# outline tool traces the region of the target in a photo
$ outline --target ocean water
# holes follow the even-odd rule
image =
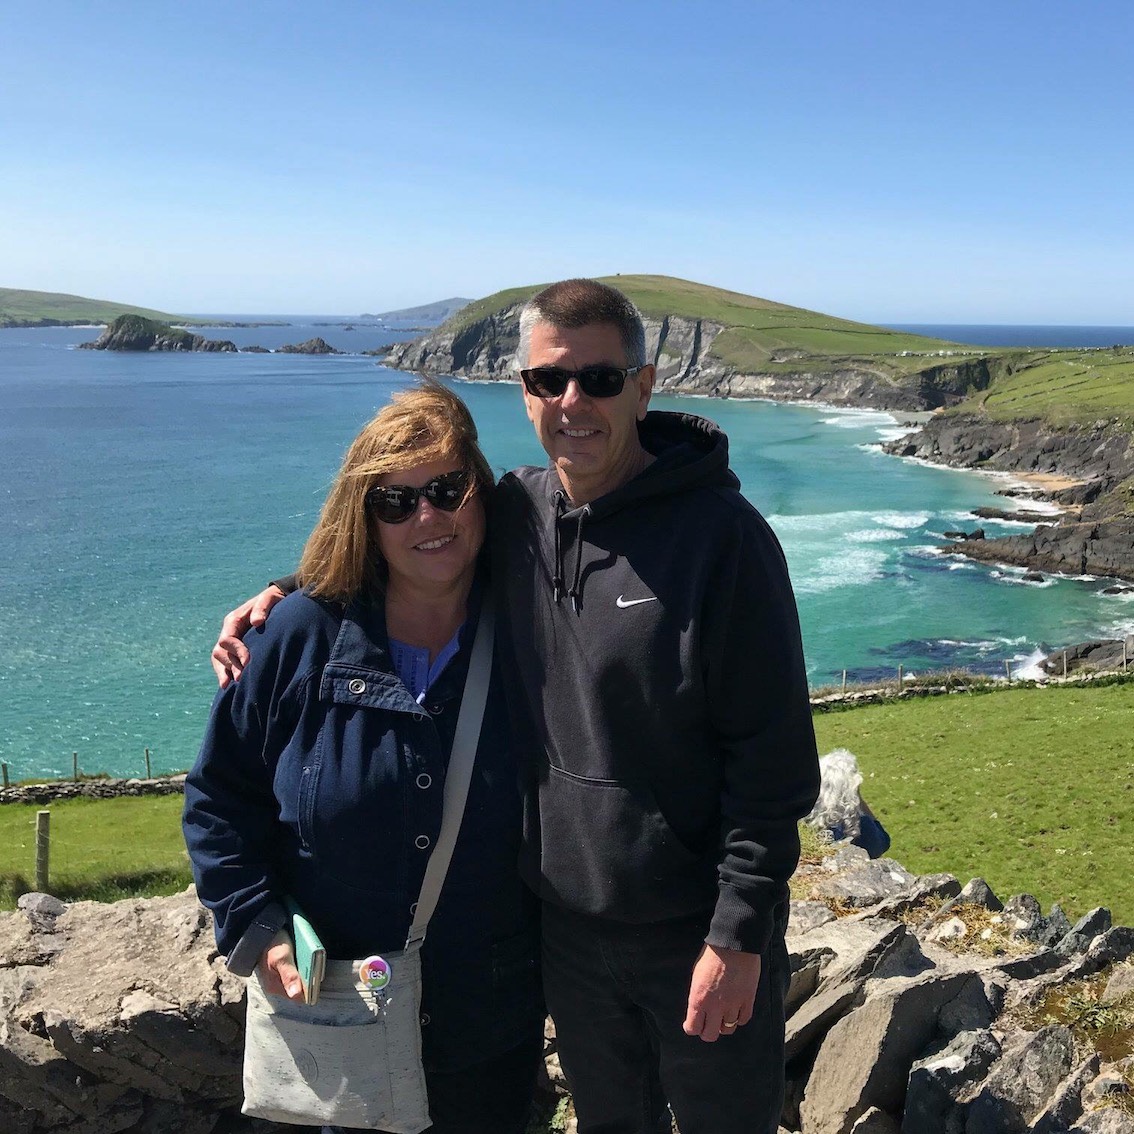
[[[97,332],[82,329],[0,330],[0,754],[14,778],[69,774],[75,751],[82,770],[141,775],[147,746],[156,772],[182,769],[192,763],[215,687],[207,656],[224,612],[293,566],[347,443],[373,411],[410,378],[362,356],[117,354],[73,349]],[[784,545],[798,597],[810,680],[816,686],[852,679],[960,665],[1000,674],[1007,660],[1017,673],[1047,647],[1134,630],[1134,596],[1105,596],[1103,579],[1022,581],[1022,572],[979,565],[939,553],[945,529],[976,527],[972,507],[1012,505],[995,493],[1009,478],[932,467],[884,456],[877,444],[904,431],[887,414],[798,405],[664,397],[655,406],[706,414],[725,428],[744,491],[769,519]],[[513,384],[458,383],[478,421],[485,450],[495,470],[544,460]],[[205,333],[268,347],[320,335],[339,348],[359,351],[410,335],[372,326],[316,327],[311,323],[280,328],[237,328]],[[990,535],[1027,526],[981,522]]]

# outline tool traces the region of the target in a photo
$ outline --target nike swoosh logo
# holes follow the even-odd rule
[[[616,606],[623,609],[638,605],[645,602],[657,601],[656,595],[645,598],[627,600],[621,594],[616,601]]]

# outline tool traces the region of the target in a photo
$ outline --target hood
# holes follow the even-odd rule
[[[567,593],[577,614],[585,527],[642,501],[707,487],[739,489],[739,480],[728,467],[728,438],[713,421],[695,415],[651,410],[638,425],[639,437],[643,447],[656,458],[644,471],[617,489],[578,508],[572,508],[552,463],[544,470],[517,470],[520,479],[528,482],[530,492],[537,496],[542,494],[554,512],[554,596],[556,604],[562,599],[565,584],[561,525],[575,524],[575,548],[573,580]],[[542,478],[542,493],[537,485]]]

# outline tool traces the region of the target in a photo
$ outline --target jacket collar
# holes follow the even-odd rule
[[[320,700],[409,713],[420,715],[424,710],[411,696],[396,673],[389,645],[383,601],[380,597],[375,599],[356,598],[344,611],[337,637],[320,682]],[[460,650],[431,689],[427,699],[432,702],[461,696],[468,663],[469,645],[478,620],[484,584],[478,575],[469,597],[467,618],[460,632]]]

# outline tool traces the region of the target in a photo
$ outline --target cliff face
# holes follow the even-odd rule
[[[713,354],[713,343],[726,327],[710,320],[669,315],[645,320],[647,356],[657,367],[657,390],[668,393],[781,400],[817,400],[827,404],[918,411],[957,403],[972,389],[984,389],[991,380],[990,361],[984,357],[928,366],[912,374],[896,377],[872,359],[805,356],[796,350],[773,354],[768,371],[742,372]],[[468,379],[509,380],[519,340],[518,320],[522,304],[515,304],[455,331],[443,327],[424,338],[394,347],[385,359],[390,367],[434,375],[454,374]],[[784,370],[783,364],[806,363],[806,368]]]

